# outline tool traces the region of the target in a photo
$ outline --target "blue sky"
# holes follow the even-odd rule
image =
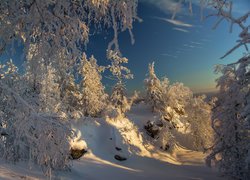
[[[136,41],[134,45],[131,45],[128,31],[121,33],[119,37],[120,48],[124,56],[128,57],[129,61],[128,65],[134,74],[135,78],[127,82],[128,90],[142,89],[143,85],[143,80],[147,72],[148,63],[155,61],[155,67],[158,77],[167,76],[172,83],[177,82],[182,82],[196,92],[201,92],[214,91],[216,85],[215,80],[217,76],[213,72],[215,64],[226,64],[235,61],[240,58],[245,51],[244,47],[239,49],[225,59],[221,60],[220,57],[224,55],[228,50],[234,46],[238,36],[239,30],[236,25],[233,29],[233,33],[229,33],[229,23],[225,22],[221,23],[216,30],[211,30],[217,18],[210,18],[204,21],[200,21],[200,12],[199,7],[194,5],[194,11],[192,16],[185,11],[181,11],[176,17],[177,23],[174,24],[170,19],[172,15],[169,10],[173,0],[141,0],[138,7],[138,15],[143,19],[143,23],[135,23],[133,31]],[[105,59],[102,54],[105,54],[105,47],[112,37],[106,34],[102,42],[103,35],[99,34],[88,46],[89,50],[88,53],[97,55],[98,60]],[[234,3],[234,14],[238,16],[250,9],[250,1],[246,0],[239,0]],[[104,64],[106,62],[101,60]],[[110,82],[104,81],[108,84]]]
[[[213,72],[215,64],[226,64],[235,61],[240,58],[245,51],[242,47],[221,61],[220,57],[228,50],[234,46],[238,37],[239,29],[235,26],[232,33],[229,33],[229,24],[226,22],[221,23],[216,30],[211,30],[217,18],[210,18],[204,21],[200,21],[200,14],[198,6],[194,5],[193,10],[193,16],[186,12],[187,7],[185,7],[177,15],[175,19],[179,21],[171,21],[171,5],[176,2],[173,0],[139,0],[138,12],[138,16],[143,19],[143,23],[135,22],[133,30],[135,38],[135,44],[131,45],[129,33],[126,31],[119,34],[119,43],[122,54],[130,60],[128,66],[134,75],[134,80],[127,80],[127,88],[130,92],[134,90],[143,90],[143,81],[147,72],[148,63],[155,61],[155,69],[158,77],[167,76],[172,83],[177,82],[182,82],[196,92],[203,92],[215,90],[215,80],[217,76]],[[100,65],[104,65],[108,64],[106,57],[106,49],[108,44],[112,38],[112,29],[101,32],[101,33],[94,36],[90,37],[90,42],[87,47],[87,56],[94,54]],[[250,9],[250,0],[237,0],[234,4],[234,14],[238,16]],[[20,54],[17,54],[12,57],[15,62],[21,65]],[[109,90],[112,82],[104,78],[103,81]],[[1,60],[10,58],[2,55]]]

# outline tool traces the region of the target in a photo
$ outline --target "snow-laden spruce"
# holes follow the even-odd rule
[[[132,79],[133,75],[128,68],[123,65],[124,64],[128,63],[128,59],[124,57],[121,57],[118,52],[117,52],[110,50],[111,51],[107,51],[107,57],[111,62],[111,66],[110,64],[107,68],[111,73],[112,74],[112,78],[116,81],[116,83],[113,87],[111,95],[109,101],[109,105],[106,110],[106,115],[111,116],[122,116],[129,110],[130,110],[132,104],[137,95],[138,94],[133,95],[135,96],[129,100],[126,96],[125,80],[128,79]]]
[[[90,116],[89,115],[93,117],[96,116],[100,116],[104,109],[107,104],[107,99],[108,95],[104,92],[104,86],[103,86],[101,81],[102,77],[100,73],[104,71],[104,67],[101,67],[97,65],[97,63],[96,59],[92,56],[88,60],[85,54],[84,54],[82,58],[80,66],[78,69],[79,73],[82,77],[82,82],[81,80],[80,85],[82,93],[82,97],[81,102],[83,107],[82,112],[83,112],[85,116]]]

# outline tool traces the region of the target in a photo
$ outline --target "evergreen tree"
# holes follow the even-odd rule
[[[110,102],[113,107],[117,110],[120,115],[124,115],[125,112],[129,110],[133,102],[133,100],[131,100],[129,101],[126,96],[124,80],[133,78],[133,76],[128,68],[121,64],[128,63],[128,59],[124,57],[120,57],[120,55],[116,52],[111,50],[107,52],[107,57],[111,62],[111,66],[110,64],[107,68],[109,69],[116,81],[116,83],[113,88],[112,91],[112,93],[110,97]]]
[[[161,82],[157,77],[155,74],[154,67],[154,61],[151,65],[150,63],[148,67],[149,72],[148,73],[148,77],[144,80],[146,91],[146,100],[150,105],[152,109],[152,112],[160,111],[161,109],[163,98],[163,90]],[[168,85],[168,81],[166,78],[165,83],[165,87],[166,89]]]
[[[50,65],[49,65],[45,67],[45,72],[43,72],[43,76],[41,81],[40,84],[39,99],[40,103],[39,107],[41,112],[52,113],[58,113],[61,109],[61,103],[59,86],[58,81],[56,74],[56,70]]]
[[[84,54],[82,58],[81,65],[79,69],[79,73],[81,74],[82,78],[81,84],[82,94],[82,99],[81,99],[83,107],[84,115],[89,116],[87,115],[94,116],[99,116],[100,114],[104,109],[106,105],[106,102],[107,96],[104,91],[104,86],[103,86],[101,81],[102,77],[100,73],[104,70],[103,67],[98,66],[96,60],[92,55],[89,60],[87,58],[85,54]]]
[[[82,96],[82,92],[81,94],[79,86],[75,81],[75,79],[73,74],[67,73],[69,74],[64,75],[62,79],[60,80],[63,80],[60,85],[60,90],[62,105],[62,110],[65,114],[66,116],[70,118],[77,119],[81,118],[83,116],[82,109],[82,101],[81,103]]]

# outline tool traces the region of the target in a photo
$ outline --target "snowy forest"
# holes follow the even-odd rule
[[[250,179],[250,56],[248,46],[250,42],[250,11],[238,17],[233,16],[234,2],[227,0],[199,0],[200,18],[203,22],[211,16],[216,16],[213,27],[216,31],[222,21],[227,21],[229,34],[237,26],[240,30],[237,42],[226,52],[221,52],[221,60],[215,68],[214,73],[218,74],[216,94],[210,97],[202,94],[198,95],[182,82],[176,82],[165,76],[160,78],[155,68],[157,62],[153,60],[147,65],[148,69],[143,81],[144,89],[129,93],[126,83],[135,77],[129,67],[129,60],[121,47],[120,34],[128,33],[132,44],[137,43],[133,31],[135,23],[142,24],[143,20],[137,12],[140,0],[90,0],[0,0],[0,54],[15,52],[17,43],[23,48],[24,62],[16,64],[12,59],[0,63],[0,179],[139,179],[232,179],[245,180]],[[111,30],[112,38],[105,50],[108,65],[101,65],[100,60],[93,55],[87,55],[86,49],[91,41],[91,37],[103,30]],[[174,2],[175,6],[171,8],[171,19],[174,23],[181,9],[185,9],[191,16],[198,0],[180,0]],[[240,47],[246,52],[229,64],[224,58],[233,55]],[[106,77],[113,82],[110,92],[103,81]]]

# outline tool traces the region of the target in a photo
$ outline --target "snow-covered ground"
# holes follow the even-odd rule
[[[150,139],[145,133],[143,126],[148,120],[152,120],[154,116],[146,105],[141,104],[132,108],[132,110],[127,114],[127,118],[125,118],[115,121],[111,119],[96,119],[94,122],[93,119],[87,119],[82,123],[77,123],[73,124],[74,128],[79,130],[79,134],[86,141],[88,148],[88,152],[85,156],[78,160],[74,160],[72,166],[71,171],[65,172],[56,172],[52,178],[53,179],[70,179],[79,180],[83,179],[90,180],[106,179],[133,180],[150,180],[154,179],[158,180],[179,179],[206,179],[211,180],[222,179],[216,169],[211,169],[205,166],[204,161],[204,153],[189,150],[181,146],[175,149],[173,153],[169,154],[156,148],[150,143]],[[40,168],[21,162],[14,165],[0,161],[0,179],[4,179],[8,180],[13,179],[46,179],[43,174]],[[118,155],[128,158],[126,161],[117,161],[113,156]],[[185,141],[184,137],[180,137],[180,141]],[[118,151],[116,147],[123,149]]]

